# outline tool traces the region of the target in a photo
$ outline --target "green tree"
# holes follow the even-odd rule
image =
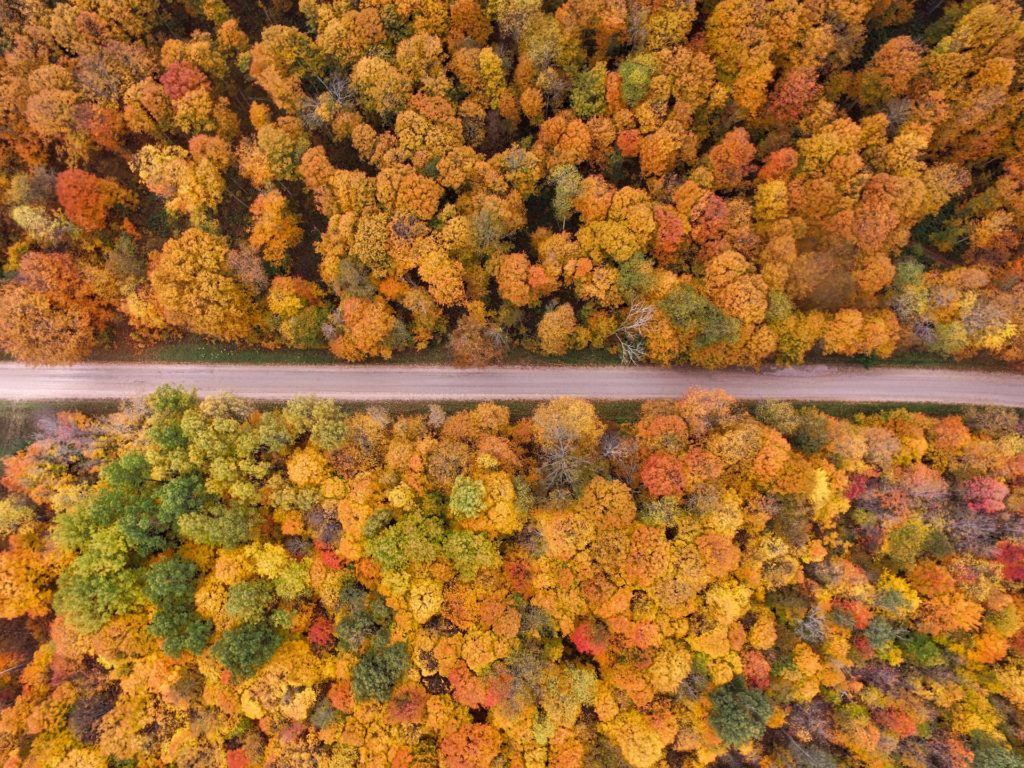
[[[273,583],[266,579],[259,579],[236,583],[229,588],[225,611],[228,616],[237,621],[253,623],[262,619],[274,606],[276,599]]]
[[[722,740],[731,747],[738,747],[754,739],[760,738],[765,731],[768,718],[772,710],[771,704],[762,691],[748,689],[743,678],[736,678],[728,684],[715,689],[711,694],[712,710],[709,716],[709,722]]]
[[[211,649],[214,658],[230,670],[236,677],[243,678],[250,676],[273,656],[282,639],[279,631],[267,621],[261,621],[257,623],[247,623],[226,631]]]
[[[396,683],[403,677],[409,666],[408,652],[404,642],[385,646],[373,645],[359,660],[352,671],[352,688],[358,700],[374,700],[383,702],[389,699]]]
[[[606,109],[605,92],[605,82],[607,71],[604,62],[600,62],[590,69],[580,73],[576,78],[571,95],[571,105],[574,112],[581,118],[586,120],[599,114]]]
[[[626,60],[619,68],[618,72],[621,79],[621,89],[623,101],[630,107],[634,107],[642,101],[646,96],[655,71],[651,57],[647,55],[641,55]]]
[[[412,566],[429,564],[438,558],[441,552],[441,545],[444,535],[444,526],[438,517],[417,512],[413,512],[402,516],[395,524],[388,527],[368,540],[366,545],[368,553],[386,570],[403,570]]]
[[[990,735],[979,730],[970,733],[970,743],[974,756],[972,764],[975,768],[1024,768],[1024,757],[1016,753],[1006,745],[998,741]]]
[[[164,651],[173,656],[178,656],[184,651],[198,653],[204,649],[213,631],[213,624],[195,611],[194,596],[198,580],[198,568],[194,562],[175,556],[157,562],[148,568],[145,578],[144,594],[158,608],[150,624],[152,634],[163,640]]]
[[[54,608],[58,614],[66,616],[73,625],[86,632],[95,632],[115,617],[129,613],[135,609],[141,596],[139,571],[130,565],[123,536],[115,527],[110,526],[92,536],[89,547],[73,560],[71,564],[60,573],[54,598]]]
[[[448,507],[451,517],[457,520],[469,519],[476,516],[483,508],[486,492],[484,484],[480,481],[464,475],[459,475],[453,485]]]

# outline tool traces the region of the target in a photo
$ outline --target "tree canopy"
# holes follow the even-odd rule
[[[457,365],[484,365],[500,360],[508,345],[555,357],[590,349],[617,353],[623,361],[713,367],[800,363],[808,354],[876,358],[919,352],[960,360],[984,355],[1016,366],[1024,360],[1024,17],[1016,0],[798,2],[794,0],[588,0],[260,1],[55,0],[7,3],[0,17],[0,307],[0,351],[34,363],[83,359],[102,343],[153,345],[187,334],[231,344],[325,350],[346,361],[376,360],[445,344]],[[41,279],[40,253],[71,263]]]
[[[218,766],[687,766],[1014,767],[1024,757],[1024,480],[1024,422],[1019,411],[985,406],[939,416],[888,407],[843,420],[802,404],[767,402],[748,407],[719,392],[694,390],[675,401],[646,401],[632,417],[607,422],[592,403],[562,398],[519,413],[489,402],[466,409],[349,410],[307,397],[274,407],[162,388],[142,403],[100,418],[65,412],[34,444],[3,460],[0,510],[0,762],[20,768],[189,765]]]

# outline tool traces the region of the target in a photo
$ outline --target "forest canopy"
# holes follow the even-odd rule
[[[345,361],[380,359],[444,344],[459,364],[493,363],[512,345],[553,357],[591,348],[618,353],[624,361],[716,366],[800,363],[806,355],[887,357],[912,350],[960,360],[983,354],[1014,365],[1024,360],[1024,94],[1022,9],[1016,0],[804,2],[800,0],[256,0],[23,0],[0,6],[0,351],[29,362],[78,361],[103,344],[153,344],[187,334],[227,343],[299,349],[324,348]]]
[[[62,415],[35,443],[4,460],[0,516],[0,762],[8,768],[295,767],[581,768],[863,766],[882,768],[1019,768],[1024,765],[1024,426],[1018,411],[985,406],[942,417],[893,408],[842,420],[812,407],[772,401],[745,407],[720,392],[694,390],[678,401],[647,401],[633,421],[609,423],[586,401],[564,399],[541,404],[523,419],[492,402],[451,413],[435,406],[398,414],[302,398],[267,410],[229,396],[203,399],[165,387],[141,402],[105,416]]]

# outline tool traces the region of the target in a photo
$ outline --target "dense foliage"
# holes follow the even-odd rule
[[[1024,425],[1016,411],[987,407],[940,418],[895,409],[846,421],[787,403],[762,403],[749,411],[719,392],[694,391],[678,402],[647,402],[635,423],[606,424],[583,400],[553,400],[519,421],[493,403],[448,415],[440,408],[395,417],[379,409],[350,414],[334,403],[301,399],[266,412],[231,397],[200,400],[163,388],[144,404],[94,420],[66,413],[47,436],[6,460],[0,509],[0,763],[11,768],[416,766],[447,768],[717,766],[868,766],[880,768],[1020,768],[1024,763]]]
[[[885,357],[912,348],[959,359],[985,353],[1013,363],[1024,361],[1024,86],[1021,7],[1016,0],[913,1],[909,0],[332,0],[24,0],[0,4],[0,241],[8,282],[0,288],[0,350],[34,362],[79,359],[110,338],[152,342],[186,332],[226,342],[302,348],[326,347],[345,361],[378,358],[446,342],[460,364],[492,363],[511,344],[552,356],[592,347],[619,352],[623,360],[713,366],[800,362],[807,353]]]

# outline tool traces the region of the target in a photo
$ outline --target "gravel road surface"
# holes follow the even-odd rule
[[[813,365],[758,371],[636,367],[509,367],[480,369],[387,365],[353,365],[319,366],[283,365],[86,363],[71,366],[35,367],[0,361],[0,399],[21,400],[102,399],[128,398],[144,394],[165,383],[196,390],[201,395],[228,391],[244,397],[279,400],[307,394],[352,401],[420,400],[424,401],[508,399],[535,400],[567,395],[599,400],[633,400],[677,397],[692,387],[720,388],[741,399],[774,399],[873,402],[917,402],[990,404],[1024,407],[1024,375],[985,371]]]

